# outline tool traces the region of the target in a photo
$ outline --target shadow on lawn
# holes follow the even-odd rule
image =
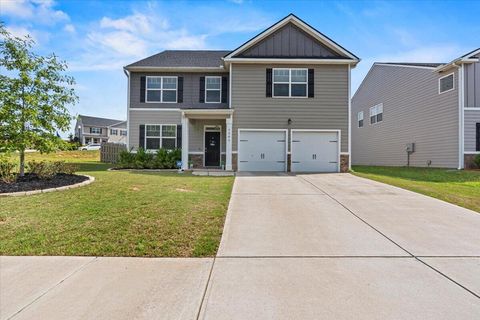
[[[368,174],[379,175],[394,178],[399,178],[414,181],[440,183],[451,183],[476,182],[480,183],[480,171],[469,171],[452,169],[438,168],[399,167],[388,167],[358,166],[354,166],[354,171],[361,174]]]
[[[78,163],[74,163],[77,164],[79,166],[79,170],[77,171],[86,172],[92,172],[105,171],[112,166],[111,164],[96,162],[87,162],[83,163],[82,162]]]

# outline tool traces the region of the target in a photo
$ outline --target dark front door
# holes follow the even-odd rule
[[[205,165],[206,167],[211,166],[220,166],[220,132],[205,132]]]

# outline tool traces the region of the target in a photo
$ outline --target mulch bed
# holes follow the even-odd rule
[[[25,174],[25,177],[19,177],[17,181],[13,183],[8,184],[0,181],[0,193],[6,193],[37,190],[53,188],[72,185],[88,180],[89,178],[85,176],[81,176],[73,174],[58,174],[53,177],[54,178],[41,180],[34,174]]]

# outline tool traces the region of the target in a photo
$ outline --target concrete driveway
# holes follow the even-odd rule
[[[236,178],[223,236],[217,257],[209,259],[163,259],[64,257],[0,257],[0,319],[91,319],[95,318],[138,319],[478,319],[480,314],[480,214],[421,195],[347,174],[316,174],[312,175],[241,175]]]

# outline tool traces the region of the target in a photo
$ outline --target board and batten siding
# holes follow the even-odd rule
[[[374,65],[352,99],[352,165],[363,165],[403,166],[407,164],[407,155],[405,148],[407,143],[415,143],[415,151],[410,158],[410,166],[427,167],[427,162],[431,161],[431,167],[458,167],[458,78],[455,70],[450,70],[440,74],[436,73],[433,69],[405,67]],[[438,90],[438,78],[455,71],[455,90],[440,94]],[[383,102],[383,122],[370,126],[369,108]],[[358,129],[357,112],[364,111],[364,127]]]
[[[228,73],[172,73],[140,72],[131,72],[130,77],[130,108],[202,108],[200,109],[209,108],[227,108],[229,103],[200,103],[199,95],[200,91],[200,77],[205,76],[223,76],[228,78]],[[183,77],[183,103],[152,103],[140,102],[140,95],[141,77],[143,76],[172,76]],[[228,92],[227,94],[227,102],[228,100]]]
[[[465,64],[465,108],[480,108],[480,62],[469,64]]]
[[[464,137],[464,152],[476,152],[476,124],[480,122],[480,109],[478,110],[464,110],[464,128],[465,132]]]
[[[232,150],[237,152],[238,129],[337,129],[341,130],[341,152],[348,152],[348,87],[349,71],[347,65],[315,65],[314,70],[314,90],[315,94],[314,98],[278,98],[266,97],[266,68],[312,68],[312,66],[292,65],[244,64],[232,64],[232,107],[234,111],[233,117]],[[288,119],[292,120],[292,124],[288,126]]]
[[[181,113],[178,111],[149,110],[145,111],[141,110],[129,110],[129,125],[128,129],[129,135],[129,143],[128,147],[136,149],[139,147],[139,129],[140,125],[147,124],[174,124],[181,125]]]

